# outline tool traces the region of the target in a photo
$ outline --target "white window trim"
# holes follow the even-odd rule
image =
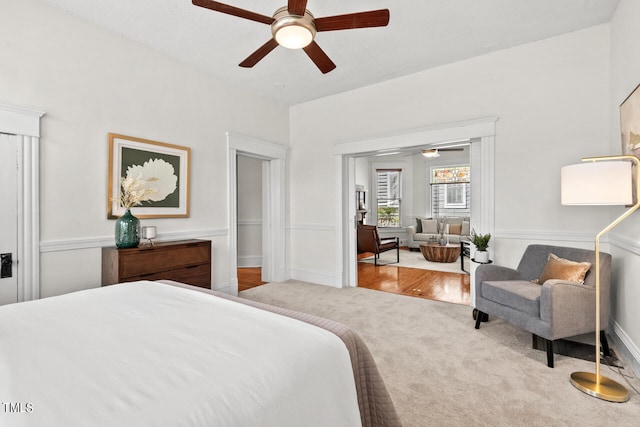
[[[400,176],[400,198],[399,221],[399,227],[379,227],[386,231],[401,230],[404,228],[403,212],[409,212],[408,207],[405,205],[404,196],[410,183],[411,171],[410,165],[406,162],[374,162],[370,164],[371,172],[371,186],[372,190],[371,199],[371,219],[373,224],[378,224],[377,205],[377,170],[384,169],[398,169],[401,171]]]

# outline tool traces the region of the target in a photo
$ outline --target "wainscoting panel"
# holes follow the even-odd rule
[[[238,226],[237,239],[237,251],[238,255],[237,264],[238,268],[247,267],[262,267],[262,249],[263,245],[262,238],[263,234],[262,225],[262,220],[258,219],[238,219],[237,228]]]
[[[289,227],[291,242],[305,242],[290,248],[290,255],[291,259],[289,272],[289,276],[293,279],[336,287],[340,287],[342,272],[337,269],[339,263],[335,251],[336,226],[327,224],[296,224]]]

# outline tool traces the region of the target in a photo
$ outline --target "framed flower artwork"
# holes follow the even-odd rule
[[[137,183],[142,183],[141,188],[145,195],[140,202],[131,206],[132,213],[139,218],[166,218],[189,217],[189,184],[190,148],[112,133],[108,133],[109,155],[108,200],[108,218],[113,219],[122,216],[126,210],[127,200],[123,206],[122,185],[133,180]]]
[[[622,154],[627,155],[634,155],[640,158],[640,84],[632,92],[623,102],[620,107],[621,134],[622,146]]]
[[[640,157],[640,85],[638,85],[620,105],[620,121],[622,148],[622,154]],[[636,179],[635,166],[633,166],[632,188],[636,188]],[[634,191],[632,205],[636,203],[638,195]]]

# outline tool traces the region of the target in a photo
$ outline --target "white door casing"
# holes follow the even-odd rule
[[[27,301],[39,298],[40,292],[39,282],[40,276],[39,252],[40,248],[39,211],[39,153],[40,123],[43,112],[6,105],[0,105],[0,133],[13,135],[17,146],[17,211],[17,254],[14,260],[14,272],[17,278],[17,301]]]
[[[334,145],[335,168],[337,193],[336,208],[337,227],[336,252],[338,276],[343,279],[338,287],[350,287],[357,286],[357,266],[353,261],[357,249],[355,239],[345,238],[345,234],[350,234],[355,226],[354,219],[351,215],[351,209],[345,207],[343,203],[350,203],[355,193],[355,183],[350,176],[354,163],[347,159],[356,155],[384,150],[394,150],[422,146],[433,143],[466,139],[473,140],[470,155],[472,179],[471,194],[472,211],[471,216],[471,226],[486,233],[494,234],[495,205],[494,200],[494,159],[495,127],[497,116],[441,125],[407,131]],[[475,304],[475,296],[471,285],[471,306]],[[472,270],[472,282],[474,277]]]
[[[229,288],[231,294],[238,295],[237,262],[237,158],[238,154],[253,156],[264,160],[263,165],[263,210],[262,214],[263,234],[263,248],[262,255],[263,281],[283,281],[287,279],[286,251],[286,223],[285,210],[286,188],[286,161],[288,148],[279,144],[253,138],[239,134],[227,132],[228,164],[228,207],[229,237],[228,247],[229,259]]]
[[[0,254],[4,256],[11,256],[12,260],[9,270],[9,277],[0,278],[0,305],[18,302],[18,280],[16,264],[17,264],[18,246],[18,173],[18,145],[16,135],[0,134]]]

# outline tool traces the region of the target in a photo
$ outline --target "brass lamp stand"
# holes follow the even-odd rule
[[[572,165],[562,169],[562,204],[601,205],[631,204],[633,199],[627,196],[636,196],[635,204],[595,236],[596,309],[596,370],[595,374],[586,372],[575,372],[571,374],[571,383],[577,388],[587,394],[610,402],[626,402],[629,398],[629,394],[624,386],[600,374],[600,241],[601,237],[615,227],[633,212],[640,207],[640,174],[639,161],[637,157],[628,155],[610,156],[583,158],[582,162],[593,162],[589,164]],[[636,169],[622,165],[626,170],[611,172],[600,167],[590,167],[597,162],[630,160]],[[613,200],[615,187],[625,187],[622,191],[624,198]],[[625,182],[625,178],[632,182],[630,170],[636,175],[633,184]],[[574,175],[572,171],[566,170],[570,168],[583,169]],[[628,194],[624,194],[626,188]]]

